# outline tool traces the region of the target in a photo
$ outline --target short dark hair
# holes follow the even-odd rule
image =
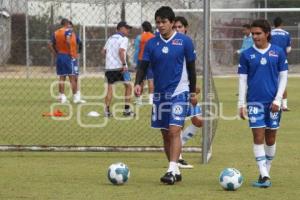
[[[275,27],[278,27],[282,25],[283,24],[283,20],[279,17],[276,17],[273,21]]]
[[[179,21],[184,27],[188,27],[188,22],[186,18],[182,16],[176,16],[175,18],[175,22]]]
[[[63,27],[64,26],[67,24],[69,24],[69,20],[66,18],[62,18],[60,23]]]
[[[142,24],[142,27],[145,32],[152,32],[153,30],[152,31],[152,26],[150,22],[146,21],[145,20]]]
[[[269,42],[271,38],[271,33],[270,35],[271,30],[271,26],[267,20],[263,19],[259,19],[254,21],[253,21],[251,25],[251,29],[253,27],[258,27],[262,29],[264,33],[269,33],[269,35],[267,39],[268,39]]]
[[[173,22],[175,19],[175,14],[171,7],[167,6],[163,6],[159,8],[155,13],[155,21],[157,17],[160,17],[162,19],[167,19],[171,22]]]
[[[241,26],[244,28],[250,29],[251,28],[250,24],[245,24]]]

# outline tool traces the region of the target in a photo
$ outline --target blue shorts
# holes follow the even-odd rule
[[[79,69],[77,59],[73,59],[69,56],[71,55],[63,54],[58,54],[57,56],[56,65],[56,69],[57,75],[61,76],[74,75],[78,75],[79,73]]]
[[[188,107],[187,117],[202,116],[202,110],[200,105],[198,104],[194,106],[190,104]]]
[[[184,92],[176,96],[172,97],[170,96],[172,95],[164,94],[154,94],[153,100],[152,117],[151,124],[152,128],[169,129],[169,125],[173,125],[182,127],[184,125],[185,119],[187,115],[188,107],[189,105],[188,92]]]
[[[144,80],[149,80],[153,79],[153,75],[154,77],[153,72],[151,65],[147,68],[147,72]],[[139,59],[137,63],[137,69],[140,65],[141,61]]]
[[[281,111],[274,113],[271,112],[271,107],[270,109],[271,104],[249,104],[247,107],[248,111],[249,123],[249,127],[252,128],[261,128],[274,129],[278,129],[280,125],[281,113]]]

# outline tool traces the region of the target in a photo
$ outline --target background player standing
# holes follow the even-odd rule
[[[275,27],[271,32],[271,44],[274,44],[282,48],[286,56],[287,56],[287,54],[291,52],[291,40],[290,35],[287,31],[283,30],[283,22],[281,18],[280,17],[276,17],[273,22]],[[286,89],[283,95],[282,106],[282,111],[289,111],[287,97],[287,91]]]

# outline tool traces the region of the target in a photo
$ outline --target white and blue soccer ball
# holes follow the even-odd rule
[[[110,165],[108,169],[108,173],[107,175],[110,182],[115,185],[119,185],[123,184],[127,182],[130,176],[130,172],[129,169],[126,164],[119,162],[120,163],[115,163]]]
[[[221,173],[219,177],[219,182],[223,189],[231,191],[237,190],[242,185],[243,181],[243,177],[240,171],[234,168],[225,168]]]

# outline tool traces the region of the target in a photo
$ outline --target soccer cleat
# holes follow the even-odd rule
[[[175,174],[175,181],[178,182],[182,181],[182,175],[180,174]]]
[[[178,167],[182,169],[192,169],[193,167],[193,165],[188,164],[185,160],[181,159],[179,159],[178,162]]]
[[[124,111],[123,114],[123,116],[127,117],[131,117],[129,116],[134,117],[135,115],[136,114],[132,111]]]
[[[160,178],[160,180],[161,182],[169,185],[173,185],[175,183],[176,179],[176,177],[171,173],[173,172],[167,172],[165,175]]]
[[[270,187],[272,185],[269,177],[265,177],[261,178],[261,175],[258,180],[259,181],[257,181],[252,184],[254,186],[252,187],[266,188]]]
[[[282,107],[282,111],[285,112],[292,111],[287,107]]]
[[[104,117],[107,117],[108,118],[113,116],[111,112],[109,112],[105,111],[104,113]]]

